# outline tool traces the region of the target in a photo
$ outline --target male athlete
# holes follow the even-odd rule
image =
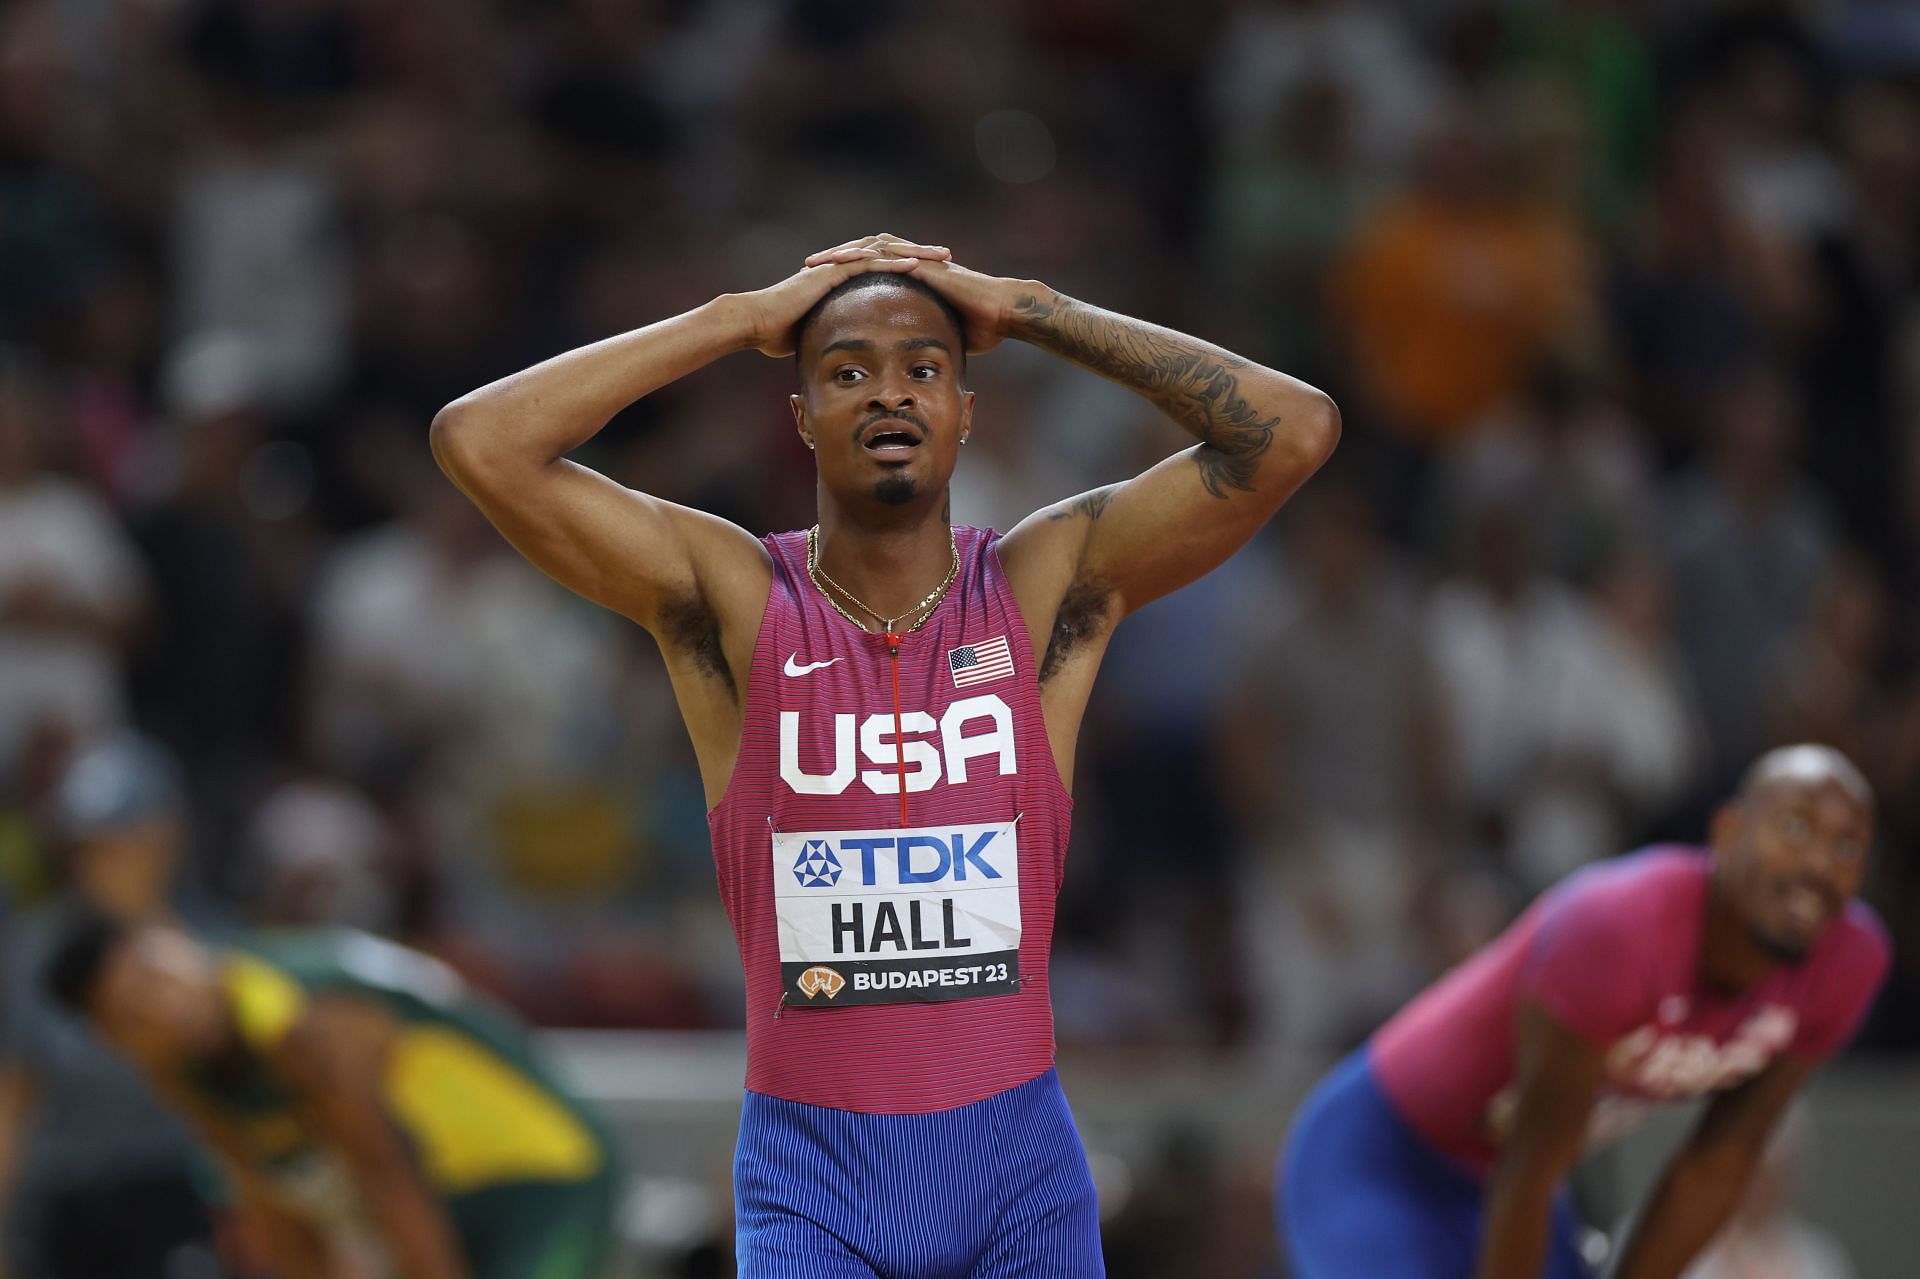
[[[1586,1275],[1562,1182],[1586,1146],[1617,1134],[1653,1105],[1708,1095],[1704,1116],[1672,1159],[1621,1255],[1616,1279],[1677,1279],[1736,1207],[1780,1114],[1816,1068],[1850,1039],[1886,973],[1890,944],[1873,912],[1855,901],[1872,836],[1871,791],[1853,764],[1830,748],[1798,745],[1763,755],[1713,822],[1711,848],[1659,847],[1583,870],[1543,896],[1501,937],[1419,997],[1317,1088],[1296,1122],[1283,1163],[1279,1218],[1299,1279],[1568,1279]]]
[[[790,279],[561,356],[464,397],[437,417],[432,437],[442,466],[528,558],[563,583],[642,624],[658,639],[703,772],[720,883],[746,970],[749,1076],[735,1168],[739,1270],[746,1279],[885,1276],[1089,1276],[1102,1274],[1092,1181],[1055,1075],[1046,965],[1068,831],[1075,734],[1112,627],[1125,614],[1209,571],[1238,549],[1332,451],[1339,417],[1321,392],[1207,343],[1075,301],[1036,282],[987,277],[955,264],[948,252],[882,233],[815,255]],[[617,485],[564,459],[624,406],[721,356],[744,349],[797,358],[801,387],[791,402],[799,436],[817,457],[818,526],[758,540],[727,522]],[[947,486],[974,415],[965,359],[1015,336],[1135,390],[1200,440],[1139,476],[1039,511],[1006,535],[948,525]]]
[[[171,923],[128,923],[99,914],[76,920],[48,966],[54,994],[84,1013],[221,1160],[241,1223],[265,1248],[282,1279],[338,1279],[372,1246],[405,1279],[597,1279],[611,1232],[617,1183],[612,1145],[596,1120],[537,1059],[522,1027],[470,994],[451,971],[427,957],[363,934],[341,931],[270,933],[241,948],[214,949]]]

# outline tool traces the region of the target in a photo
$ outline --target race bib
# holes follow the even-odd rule
[[[1020,929],[1017,822],[852,831],[775,833],[771,841],[785,1007],[826,1007],[960,999],[1012,993],[1018,989]]]

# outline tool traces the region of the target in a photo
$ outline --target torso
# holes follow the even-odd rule
[[[709,820],[719,877],[747,976],[748,1088],[790,1100],[875,1113],[919,1113],[966,1104],[1019,1084],[1049,1068],[1053,1050],[1046,965],[1072,807],[1051,742],[1029,630],[988,531],[956,529],[961,568],[952,588],[920,630],[904,637],[898,656],[831,608],[808,579],[803,532],[767,538],[774,576],[749,667],[736,763]]]
[[[752,695],[754,657],[775,573],[768,540],[756,541],[735,526],[714,520],[727,534],[711,543],[693,581],[646,623],[658,643],[698,761],[709,808],[717,805],[729,786],[740,743],[746,705]],[[1111,585],[1079,574],[1075,564],[1083,534],[1076,521],[1058,521],[1043,513],[1027,520],[994,544],[1000,566],[1024,624],[1025,644],[1039,676],[1042,710],[1058,773],[1071,789],[1077,732],[1120,610]]]
[[[285,1206],[317,1222],[343,1225],[369,1218],[343,1162],[311,1130],[298,1095],[274,1064],[285,1038],[315,1005],[351,1000],[360,1014],[389,1021],[381,1101],[409,1142],[433,1188],[447,1198],[514,1181],[577,1181],[598,1172],[604,1160],[603,1135],[533,1057],[518,1028],[469,995],[451,971],[425,957],[364,935],[341,931],[286,940],[264,938],[223,958],[223,983],[241,1041],[239,1052],[218,1070],[194,1070],[178,1081],[187,1094],[244,1145],[246,1165]]]
[[[1761,1072],[1784,1052],[1823,1055],[1836,1009],[1861,1005],[1876,985],[1884,940],[1870,912],[1857,904],[1826,933],[1803,964],[1776,968],[1737,994],[1714,991],[1700,978],[1699,959],[1710,878],[1709,857],[1700,850],[1668,848],[1646,851],[1584,870],[1542,897],[1496,942],[1419,997],[1375,1036],[1370,1049],[1382,1085],[1405,1119],[1442,1152],[1477,1170],[1490,1166],[1512,1115],[1516,1017],[1522,1002],[1537,1000],[1557,1018],[1599,1039],[1606,1052],[1606,1079],[1589,1127],[1590,1145],[1618,1136],[1653,1107],[1730,1089]],[[1564,966],[1547,956],[1555,930],[1571,927],[1599,942]]]

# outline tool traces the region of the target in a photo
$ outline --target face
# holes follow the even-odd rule
[[[183,832],[178,820],[161,817],[91,837],[76,845],[71,856],[75,881],[80,891],[94,906],[123,917],[137,918],[151,915],[163,907],[169,895],[181,851]]]
[[[842,503],[901,506],[938,497],[946,488],[956,464],[959,444],[970,430],[973,395],[961,387],[962,338],[934,300],[901,287],[875,287],[834,298],[808,330],[800,354],[804,390],[791,400],[800,435],[814,446],[822,489]]]
[[[103,1037],[136,1062],[166,1067],[215,1055],[227,1037],[227,1017],[214,958],[188,935],[173,928],[147,927],[129,934],[107,957],[87,1008]]]
[[[1860,889],[1873,834],[1871,816],[1865,797],[1834,775],[1812,771],[1774,776],[1761,781],[1719,812],[1713,830],[1717,872],[1757,946],[1786,963],[1800,961]]]

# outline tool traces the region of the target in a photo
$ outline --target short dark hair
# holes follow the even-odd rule
[[[108,958],[132,931],[129,923],[93,908],[81,908],[66,920],[57,934],[45,970],[45,983],[52,996],[60,1005],[77,1012],[85,1012]]]
[[[910,273],[900,272],[868,271],[851,277],[837,285],[812,306],[799,320],[793,334],[795,368],[801,371],[801,349],[806,335],[827,306],[838,297],[879,287],[896,287],[919,293],[932,300],[946,316],[960,338],[960,348],[955,355],[963,372],[966,364],[967,331],[964,319],[950,301],[930,285]]]

